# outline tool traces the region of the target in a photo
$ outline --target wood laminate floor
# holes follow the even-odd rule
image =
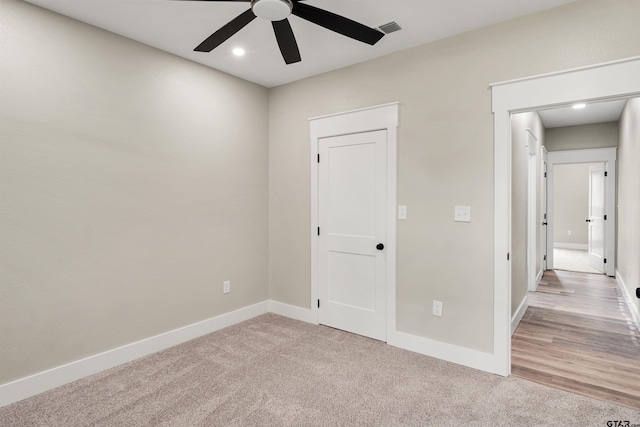
[[[512,339],[512,374],[516,376],[553,387],[602,400],[610,401],[640,409],[640,334],[615,279],[603,275],[554,270],[546,271],[536,293],[529,293],[529,306]]]

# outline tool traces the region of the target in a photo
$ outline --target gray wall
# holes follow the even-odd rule
[[[620,127],[620,138],[618,154],[618,213],[617,270],[633,299],[636,312],[640,316],[640,300],[635,297],[635,289],[640,287],[640,137],[640,97],[628,101],[619,123]]]
[[[545,130],[539,116],[536,112],[529,112],[512,115],[511,121],[512,155],[512,236],[511,267],[512,277],[511,312],[513,316],[528,293],[527,278],[528,217],[529,202],[528,198],[529,184],[529,151],[527,147],[527,129],[530,129],[537,140],[535,149],[536,167],[536,199],[540,204],[540,174],[541,168],[540,147],[545,146]],[[537,209],[536,222],[537,249],[540,247],[540,226],[542,222],[539,209]],[[538,250],[536,254],[536,274],[538,273],[541,263]]]
[[[589,164],[568,164],[558,165],[554,167],[553,211],[554,233],[553,240],[554,244],[588,245],[588,225],[586,221],[588,217],[589,199]],[[567,234],[570,230],[571,235]]]
[[[493,352],[493,130],[490,83],[597,63],[640,54],[640,25],[640,3],[636,0],[583,0],[565,6],[414,48],[270,90],[270,166],[269,170],[270,220],[270,295],[272,299],[302,307],[310,308],[310,155],[308,118],[395,101],[400,101],[398,203],[408,206],[409,219],[398,223],[397,298],[397,328],[404,332],[481,351]],[[472,223],[463,225],[453,221],[453,205],[472,206]],[[431,303],[434,298],[444,302],[445,317],[437,319],[431,315]]]
[[[267,273],[268,207],[268,90],[19,1],[1,0],[0,71],[0,384],[268,299]],[[222,296],[222,281],[232,280],[232,293]]]
[[[546,134],[546,147],[548,151],[558,151],[580,149],[605,148],[618,146],[618,122],[603,123],[564,127],[547,129]]]
[[[493,349],[493,126],[489,83],[640,55],[640,3],[636,0],[587,0],[418,47],[277,88],[268,90],[14,0],[0,0],[2,27],[0,42],[0,128],[2,143],[0,155],[0,292],[0,384],[269,298],[302,307],[310,307],[310,178],[308,117],[400,100],[398,203],[409,206],[409,220],[398,223],[398,327],[402,331],[490,353]],[[472,205],[472,223],[453,223],[453,205]],[[430,315],[432,299],[445,301],[445,317],[437,320]],[[232,294],[221,296],[221,281],[232,279]]]

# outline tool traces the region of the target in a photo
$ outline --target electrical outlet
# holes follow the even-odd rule
[[[568,230],[567,233],[568,236],[571,236],[572,235],[572,231],[570,230]]]
[[[442,317],[443,305],[444,304],[440,301],[433,300],[433,315],[438,317]]]
[[[225,294],[230,293],[230,281],[228,280],[223,282],[223,293]]]

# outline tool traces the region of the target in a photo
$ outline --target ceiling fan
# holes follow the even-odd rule
[[[243,28],[257,17],[271,21],[279,47],[286,65],[300,62],[301,58],[297,43],[290,24],[287,18],[292,14],[313,23],[343,35],[370,45],[375,44],[386,34],[382,32],[352,20],[328,11],[301,2],[305,0],[194,0],[198,1],[233,1],[250,3],[250,8],[233,19],[215,32],[193,50],[201,52],[210,52]]]

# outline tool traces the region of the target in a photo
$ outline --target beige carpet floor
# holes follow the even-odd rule
[[[560,270],[580,272],[602,274],[597,270],[589,266],[589,259],[588,252],[584,250],[567,249],[553,248],[554,264],[554,269]]]
[[[0,409],[0,426],[264,426],[272,425],[303,426],[315,425],[514,426],[605,426],[611,420],[628,420],[631,425],[640,423],[640,411],[568,393],[513,377],[503,378],[392,347],[380,342],[326,327],[312,325],[271,314],[267,314],[150,356],[100,373]]]

